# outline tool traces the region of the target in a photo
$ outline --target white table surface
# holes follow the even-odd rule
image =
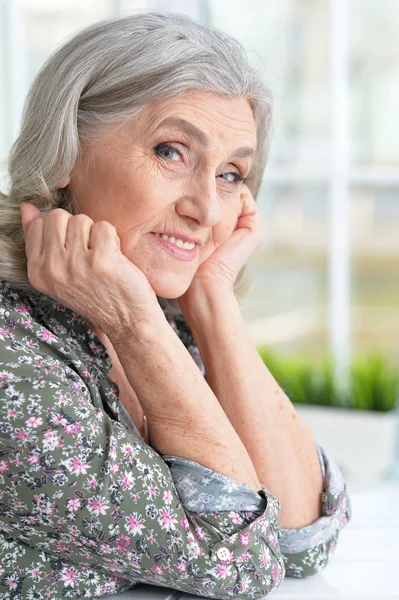
[[[321,573],[304,579],[285,578],[279,588],[267,596],[282,600],[310,599],[325,600],[345,599],[368,600],[399,600],[399,482],[386,481],[375,487],[352,487],[348,484],[353,510],[352,520],[341,532],[336,550],[329,563]],[[139,584],[128,592],[106,597],[115,600],[188,600],[200,597],[157,586]]]

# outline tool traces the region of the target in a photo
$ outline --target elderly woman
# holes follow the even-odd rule
[[[286,575],[301,577],[323,570],[336,546],[339,532],[351,517],[350,503],[340,470],[312,435],[260,359],[244,325],[236,295],[244,264],[265,239],[255,201],[265,160],[270,114],[269,95],[237,41],[181,16],[149,13],[97,24],[79,33],[53,55],[38,75],[28,96],[21,132],[9,159],[11,186],[0,207],[0,352],[1,422],[0,587],[3,598],[96,598],[132,587],[139,581],[215,598],[260,598],[275,589]]]

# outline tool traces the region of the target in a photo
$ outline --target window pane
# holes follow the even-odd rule
[[[329,154],[329,85],[328,64],[329,59],[328,36],[328,2],[324,0],[280,0],[276,2],[260,2],[256,0],[248,0],[243,10],[242,2],[231,0],[215,0],[210,2],[210,19],[212,24],[240,40],[249,52],[254,64],[261,67],[266,81],[274,94],[275,102],[271,165],[294,166],[310,169],[326,166]]]
[[[260,209],[267,231],[267,242],[252,258],[249,265],[252,282],[250,293],[242,304],[242,311],[248,325],[251,336],[256,343],[269,343],[284,352],[306,351],[309,355],[319,356],[327,350],[326,313],[326,263],[327,215],[327,190],[324,185],[271,185],[265,187],[260,202]]]
[[[356,164],[384,167],[399,167],[399,136],[398,117],[399,95],[399,47],[398,40],[399,2],[395,0],[352,0],[348,3],[350,23],[350,70],[352,161]]]
[[[399,238],[399,187],[387,187],[378,188],[360,187],[353,189],[351,198],[352,240],[352,312],[353,350],[355,354],[378,348],[395,361],[399,361],[399,280],[398,276]]]

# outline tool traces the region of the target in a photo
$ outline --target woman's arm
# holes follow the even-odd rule
[[[141,323],[138,330],[136,324],[134,330],[127,329],[125,335],[115,337],[109,336],[130,383],[134,389],[147,417],[152,447],[160,454],[181,456],[195,461],[209,468],[246,484],[257,492],[261,486],[253,464],[238,434],[233,427],[214,394],[184,346],[171,328],[160,309],[159,314],[153,314],[145,324]]]
[[[203,286],[199,284],[185,303],[184,313],[200,351],[209,383],[229,419],[248,451],[260,480],[281,502],[280,525],[284,528],[299,528],[310,524],[321,516],[321,494],[323,490],[323,482],[316,444],[310,430],[299,417],[292,404],[266,368],[248,334],[236,299],[229,287],[222,288],[219,284]]]

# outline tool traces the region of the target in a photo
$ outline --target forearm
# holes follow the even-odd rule
[[[280,523],[283,528],[299,528],[314,522],[321,514],[321,495],[323,484],[315,440],[311,432],[298,415],[292,404],[266,368],[248,334],[237,302],[233,294],[206,293],[196,299],[195,308],[185,315],[191,328],[202,358],[209,383],[229,419],[248,451],[260,480],[281,502]]]
[[[240,438],[224,412],[214,394],[184,346],[161,313],[161,317],[153,320],[149,325],[142,326],[140,331],[112,342],[129,381],[136,393],[148,421],[151,444],[159,454],[169,454],[188,458],[214,470],[246,484],[258,492],[261,486],[253,464]]]

